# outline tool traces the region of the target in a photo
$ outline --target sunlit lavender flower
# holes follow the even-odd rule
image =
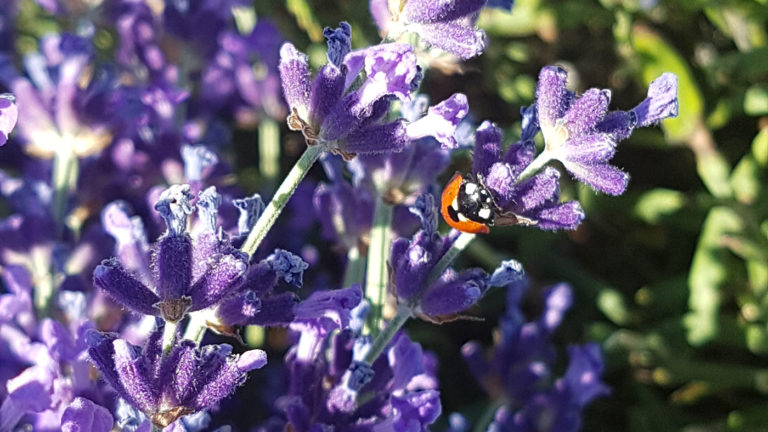
[[[112,139],[103,119],[83,119],[84,94],[102,89],[82,88],[80,80],[91,59],[92,51],[91,43],[86,39],[66,34],[60,35],[52,34],[42,39],[40,43],[40,52],[29,54],[26,63],[29,78],[22,76],[11,68],[4,68],[0,80],[9,87],[17,98],[19,123],[17,129],[17,135],[24,142],[25,150],[35,157],[50,158],[56,153],[65,149],[80,157],[92,155],[102,150]]]
[[[532,225],[544,230],[565,229],[575,229],[585,217],[584,213],[578,201],[560,202],[559,173],[555,168],[547,167],[541,172],[524,179],[520,177],[535,158],[535,145],[533,138],[536,132],[533,110],[525,110],[523,133],[520,140],[512,145],[503,153],[502,148],[502,130],[486,120],[476,130],[473,175],[481,179],[493,196],[494,201],[506,223]]]
[[[616,143],[630,136],[634,128],[652,125],[666,118],[678,116],[677,77],[669,73],[664,74],[650,84],[647,98],[631,111],[607,111],[611,94],[609,90],[590,89],[580,96],[566,89],[567,73],[564,69],[556,66],[549,66],[542,69],[539,76],[536,105],[538,120],[545,142],[545,150],[540,158],[558,159],[575,178],[597,190],[613,195],[619,195],[625,191],[629,180],[629,175],[608,163],[616,151]]]
[[[411,47],[404,44],[385,44],[351,52],[351,27],[343,21],[337,30],[326,29],[325,34],[328,41],[328,63],[321,69],[311,83],[307,57],[289,43],[284,44],[280,52],[280,71],[285,98],[291,110],[288,123],[292,130],[302,131],[309,145],[323,145],[327,150],[350,158],[359,153],[377,153],[399,151],[408,143],[405,124],[402,120],[386,123],[382,122],[393,97],[408,101],[411,92],[418,84],[421,74]],[[356,91],[345,92],[363,69],[367,77]]]
[[[106,408],[100,406],[85,398],[78,397],[68,406],[62,415],[61,420],[61,428],[63,432],[81,432],[85,431],[98,432],[108,432],[112,430],[113,426],[113,420],[112,416]]]
[[[398,303],[410,308],[415,315],[426,320],[439,323],[460,318],[460,314],[480,300],[490,287],[505,286],[523,277],[522,268],[516,261],[506,261],[490,276],[480,269],[472,269],[458,272],[450,268],[437,270],[436,266],[455,240],[455,232],[444,238],[437,231],[437,216],[433,195],[425,194],[420,197],[412,208],[422,221],[423,228],[410,239],[398,238],[393,242],[390,262],[392,270],[392,290],[398,299]]]
[[[370,0],[370,7],[371,12],[381,32],[391,39],[396,39],[404,32],[410,32],[418,34],[421,39],[429,45],[437,47],[462,59],[467,59],[481,54],[487,46],[487,39],[485,33],[474,25],[480,10],[485,4],[487,0],[453,0],[443,1],[421,0],[413,0],[394,2],[386,0]]]
[[[161,339],[163,323],[161,323],[142,349],[134,346],[112,334],[103,334],[93,330],[87,334],[90,357],[101,372],[103,377],[118,394],[136,408],[140,410],[155,424],[164,428],[182,416],[194,413],[210,407],[232,394],[236,388],[244,383],[248,371],[261,368],[266,364],[266,354],[260,350],[251,350],[239,355],[231,355],[232,347],[228,345],[209,345],[199,349],[192,341],[179,341],[167,355],[163,355]]]
[[[155,272],[152,276],[153,289],[149,288],[139,275],[134,275],[118,259],[112,258],[104,261],[94,272],[94,284],[118,303],[131,310],[141,314],[162,316],[168,321],[177,322],[189,312],[204,309],[238,293],[237,289],[247,268],[247,257],[230,246],[227,241],[219,237],[219,231],[216,225],[216,214],[222,198],[211,188],[201,192],[198,201],[198,213],[206,228],[193,242],[187,231],[187,216],[192,213],[190,189],[188,185],[175,185],[164,191],[155,206],[167,224],[167,231],[154,246],[153,260]]]

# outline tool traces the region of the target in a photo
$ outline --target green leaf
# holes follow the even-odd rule
[[[674,190],[658,188],[644,193],[638,198],[633,211],[636,216],[643,221],[650,224],[656,224],[665,217],[673,214],[680,210],[684,205],[686,200],[685,196],[682,192]]]
[[[759,131],[757,135],[752,142],[752,146],[751,150],[756,162],[763,168],[768,168],[768,127],[764,127]]]
[[[677,75],[679,82],[679,113],[678,118],[663,120],[662,127],[671,141],[683,141],[691,135],[703,117],[703,98],[694,78],[686,62],[669,43],[647,28],[640,26],[635,26],[632,33],[634,47],[642,66],[642,78],[646,85],[665,72],[671,72]]]
[[[731,198],[732,192],[729,182],[731,168],[727,160],[721,154],[716,151],[697,152],[697,171],[702,181],[712,195],[718,198]]]
[[[322,29],[312,9],[307,0],[286,0],[286,8],[295,16],[298,26],[304,30],[312,41],[316,43],[323,41]]]
[[[618,325],[626,325],[629,321],[629,313],[625,304],[622,296],[618,291],[611,289],[603,289],[599,292],[597,300],[598,308],[613,322]]]
[[[757,162],[751,154],[744,156],[731,173],[730,182],[731,187],[737,200],[746,204],[750,204],[754,202],[760,192],[762,186],[760,180],[760,168]]]
[[[690,312],[684,317],[684,322],[687,332],[687,338],[690,344],[697,346],[707,343],[716,337],[718,330],[718,313],[721,305],[722,295],[722,289],[729,279],[729,258],[728,254],[721,245],[721,240],[724,235],[739,233],[742,229],[741,220],[732,209],[725,207],[714,207],[709,213],[705,221],[694,256],[688,279],[689,291],[689,306]]]
[[[744,102],[744,112],[750,115],[757,116],[768,114],[768,86],[762,85],[752,85],[746,91]]]

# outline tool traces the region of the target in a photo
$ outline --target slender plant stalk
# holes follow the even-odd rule
[[[387,325],[375,338],[369,351],[364,360],[368,365],[372,365],[385,349],[392,339],[408,320],[411,316],[411,312],[410,308],[404,305],[400,305],[396,315]]]
[[[449,250],[445,253],[432,270],[429,275],[425,287],[430,285],[442,275],[444,271],[448,268],[463,250],[475,239],[476,235],[474,234],[462,232],[456,239]]]
[[[278,188],[274,196],[258,220],[240,249],[251,257],[276,221],[278,217],[287,204],[291,196],[293,195],[301,181],[318,158],[324,149],[319,145],[308,146],[304,152]]]
[[[164,358],[169,354],[173,347],[175,343],[176,335],[178,324],[177,322],[170,322],[166,321],[163,332],[162,341],[162,354]]]
[[[269,187],[270,192],[274,188],[279,174],[280,144],[280,129],[277,122],[267,117],[258,125],[259,151],[259,170]]]
[[[506,404],[507,400],[504,398],[500,398],[499,400],[491,401],[478,420],[472,432],[482,432],[486,431],[493,420],[497,410],[502,406]]]
[[[386,290],[388,282],[388,272],[387,265],[390,248],[391,225],[393,206],[385,202],[381,197],[376,199],[373,224],[371,231],[369,248],[367,258],[367,273],[365,291],[365,296],[370,303],[371,309],[366,322],[368,333],[374,336],[378,333],[384,304],[386,297]]]
[[[66,206],[68,198],[76,185],[79,171],[78,166],[78,158],[68,146],[63,146],[54,153],[52,176],[51,182],[53,190],[52,209],[51,209],[55,225],[56,235],[60,240],[63,236],[66,224]],[[50,264],[46,269],[47,275],[42,275],[41,282],[35,285],[35,306],[39,319],[50,315],[52,304],[57,288],[55,270]]]
[[[358,247],[356,246],[349,249],[347,253],[347,265],[342,287],[346,288],[356,283],[362,283],[365,277],[366,263],[366,257],[362,255]]]
[[[193,341],[196,345],[200,345],[205,334],[207,328],[206,324],[205,319],[199,312],[194,312],[190,314],[189,313],[190,319],[184,332],[183,339]]]
[[[78,161],[77,157],[71,149],[66,146],[61,146],[63,147],[55,152],[53,160],[52,181],[53,193],[52,212],[56,226],[58,236],[62,237],[65,224],[66,210],[67,199],[76,186],[78,173]]]
[[[518,184],[531,177],[541,170],[546,164],[552,160],[551,152],[544,150],[528,165],[518,177],[519,178],[514,182]]]

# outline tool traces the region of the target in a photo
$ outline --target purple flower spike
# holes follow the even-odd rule
[[[427,115],[418,120],[411,122],[407,127],[406,131],[410,139],[418,139],[428,136],[432,136],[439,141],[443,149],[453,149],[457,147],[457,142],[454,136],[456,128],[459,123],[467,114],[469,109],[467,99],[465,95],[460,93],[456,93],[449,98],[435,106],[429,108]]]
[[[181,236],[186,232],[187,216],[192,213],[193,209],[190,204],[190,201],[193,197],[190,191],[190,185],[173,185],[163,191],[155,205],[155,208],[160,214],[165,221],[168,229],[168,236]]]
[[[189,185],[174,185],[162,193],[155,207],[165,219],[168,229],[152,248],[151,271],[136,257],[143,258],[147,248],[133,247],[130,255],[120,253],[121,260],[126,256],[130,258],[131,268],[114,258],[103,261],[94,272],[94,284],[106,292],[109,297],[125,307],[141,314],[158,315],[170,322],[178,322],[188,313],[211,307],[224,300],[241,294],[240,285],[248,267],[247,256],[235,249],[217,226],[218,208],[221,202],[221,197],[212,186],[200,192],[197,200],[198,220],[203,226],[194,239],[187,233],[187,218],[193,212]],[[136,242],[133,222],[119,205],[114,205],[103,216],[107,228],[118,240],[118,244]]]
[[[340,67],[344,58],[351,50],[351,26],[346,22],[340,22],[339,28],[333,29],[326,27],[323,32],[323,34],[327,41],[328,47],[327,55],[329,62],[337,67]]]
[[[206,147],[201,145],[194,146],[184,145],[181,149],[181,155],[184,162],[184,169],[186,180],[189,182],[201,181],[210,169],[212,167],[218,163],[218,159],[217,155]]]
[[[324,33],[328,40],[328,55],[329,63],[322,67],[311,84],[306,56],[289,44],[282,45],[280,59],[280,71],[285,98],[291,109],[287,124],[291,130],[301,131],[308,145],[322,145],[325,150],[342,156],[348,160],[359,154],[370,154],[400,152],[408,141],[402,121],[383,123],[393,98],[406,102],[419,83],[422,75],[411,46],[406,44],[383,44],[356,51],[350,51],[351,27],[343,21],[338,29],[326,29]],[[364,79],[357,80],[361,72],[365,72]]]
[[[239,215],[237,224],[239,236],[245,236],[249,233],[264,210],[265,206],[264,202],[259,194],[254,194],[253,196],[240,199],[236,199],[232,201],[235,206],[239,211]]]
[[[648,91],[648,97],[636,107],[630,111],[637,115],[637,127],[643,127],[653,125],[666,118],[677,117],[679,108],[678,99],[678,80],[677,76],[671,73],[664,73],[658,78],[650,83]]]
[[[158,312],[154,306],[161,301],[159,297],[125,269],[115,257],[102,262],[94,271],[94,285],[101,289],[113,300],[119,304],[131,310],[143,314],[152,315]]]
[[[9,94],[0,94],[0,146],[4,145],[7,141],[9,135],[16,123],[18,118],[18,108],[15,103],[15,98]]]
[[[536,103],[539,123],[546,145],[544,154],[550,158],[560,160],[568,172],[580,181],[599,191],[612,195],[620,195],[625,191],[629,180],[629,175],[609,164],[618,142],[630,136],[634,128],[651,125],[665,118],[677,115],[677,79],[675,75],[667,73],[651,83],[647,99],[629,112],[620,111],[608,112],[610,90],[589,89],[579,97],[566,89],[567,73],[561,67],[549,66],[540,71]]]
[[[388,9],[386,0],[371,0],[370,9],[380,30],[391,37],[397,37],[404,31],[416,33],[427,43],[457,56],[462,59],[466,59],[482,54],[487,44],[485,33],[474,26],[479,11],[485,4],[485,0],[450,0],[442,1],[420,0],[410,0],[406,2],[389,2],[393,7]]]
[[[279,69],[283,87],[284,96],[291,110],[296,110],[299,118],[307,118],[309,111],[310,85],[309,75],[308,56],[298,51],[291,43],[285,43],[280,50],[280,60]]]
[[[86,337],[89,355],[105,379],[120,396],[138,409],[157,426],[166,427],[182,416],[194,413],[211,407],[230,395],[245,381],[247,372],[262,367],[266,364],[266,354],[260,350],[251,350],[239,355],[231,355],[232,347],[227,345],[208,345],[199,350],[192,341],[179,341],[167,356],[158,355],[160,339],[163,329],[162,323],[154,332],[145,346],[141,349],[111,335],[91,330]]]
[[[506,261],[490,276],[480,269],[471,269],[458,273],[450,268],[445,270],[434,280],[430,280],[434,275],[436,265],[455,240],[455,235],[444,238],[435,230],[434,221],[435,216],[434,199],[421,196],[412,210],[424,221],[424,228],[416,233],[410,240],[406,238],[397,238],[393,243],[390,261],[392,274],[391,279],[398,302],[410,308],[419,318],[436,323],[441,323],[462,318],[461,313],[470,308],[480,300],[490,287],[519,284],[523,277],[522,267],[516,261]],[[426,210],[427,204],[432,206],[431,213]]]
[[[465,60],[482,54],[485,50],[488,44],[487,37],[484,31],[467,26],[465,19],[447,22],[426,23],[418,25],[416,31],[425,42],[431,45],[453,54],[460,58]]]
[[[113,424],[113,418],[107,409],[94,403],[88,399],[80,397],[76,397],[63,412],[61,419],[61,427],[63,432],[82,432],[86,431],[99,432],[108,432],[112,430]]]
[[[266,261],[279,278],[281,278],[287,283],[301,288],[303,281],[303,272],[310,266],[297,255],[285,250],[277,249],[274,253],[267,257]]]

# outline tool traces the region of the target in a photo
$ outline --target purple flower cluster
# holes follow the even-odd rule
[[[38,0],[41,8],[74,32],[40,36],[38,49],[19,55],[5,36],[18,11],[14,0],[0,10],[0,92],[0,184],[0,431],[197,431],[226,422],[262,431],[427,431],[441,414],[437,358],[412,339],[402,325],[414,317],[438,324],[462,318],[494,287],[508,289],[508,309],[491,362],[474,343],[464,348],[470,364],[493,398],[505,398],[489,430],[576,430],[583,407],[608,390],[600,380],[603,367],[598,345],[572,346],[567,371],[557,379],[551,337],[572,299],[566,284],[548,290],[541,319],[524,323],[519,304],[526,282],[520,262],[505,259],[494,271],[457,268],[453,261],[472,238],[454,230],[440,234],[435,197],[453,151],[474,142],[473,176],[491,192],[499,217],[543,229],[574,229],[585,216],[578,202],[560,202],[559,171],[546,164],[557,159],[574,177],[600,191],[617,195],[626,189],[627,175],[609,163],[619,142],[634,130],[677,114],[676,77],[667,73],[652,83],[647,98],[630,111],[608,111],[609,91],[592,89],[579,96],[567,89],[565,70],[554,66],[542,69],[535,105],[524,109],[521,139],[505,149],[500,128],[486,121],[468,136],[469,99],[459,92],[433,105],[417,91],[428,63],[424,44],[393,42],[406,32],[418,34],[423,43],[467,60],[482,53],[489,41],[475,23],[486,1],[371,1],[371,10],[387,41],[353,51],[351,25],[325,29],[327,63],[311,76],[309,57],[282,38],[275,24],[251,11],[243,0],[149,2],[119,0],[96,7]],[[289,129],[301,132],[313,160],[302,157],[278,189],[246,194],[229,161],[232,132],[285,120]],[[262,418],[247,420],[229,398],[248,382],[249,372],[266,367],[281,373],[257,375],[270,383],[257,390]],[[328,181],[299,184],[319,157]],[[323,254],[330,250],[346,253],[346,266]],[[116,37],[113,54],[98,37]],[[541,131],[545,148],[537,156],[535,137]],[[490,1],[487,6],[510,9],[511,1]],[[260,343],[253,329],[269,333]]]
[[[547,289],[544,294],[544,307],[538,319],[526,323],[519,304],[527,287],[526,279],[522,279],[510,285],[507,290],[507,310],[499,325],[500,337],[490,356],[486,356],[479,342],[469,342],[463,346],[462,353],[476,378],[492,398],[505,401],[496,412],[488,431],[580,431],[581,411],[595,398],[609,394],[610,390],[601,380],[604,367],[599,346],[593,343],[569,347],[569,364],[563,376],[555,379],[553,368],[556,359],[555,350],[550,339],[572,303],[572,290],[568,284],[558,284]]]

